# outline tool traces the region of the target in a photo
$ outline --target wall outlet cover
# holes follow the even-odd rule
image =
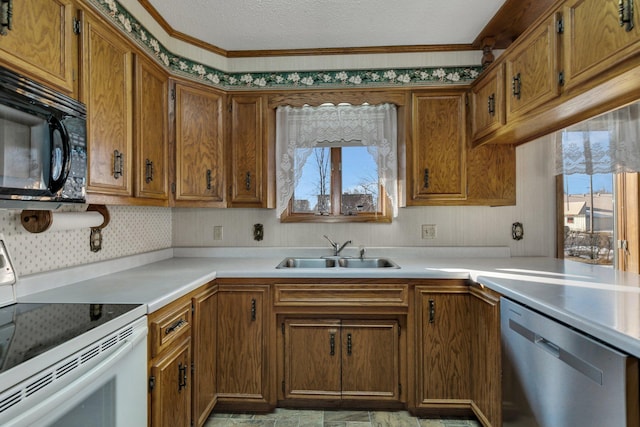
[[[422,239],[436,239],[437,233],[437,228],[435,224],[423,224],[422,227]]]
[[[213,228],[213,240],[223,240],[223,226],[219,225],[215,225]]]

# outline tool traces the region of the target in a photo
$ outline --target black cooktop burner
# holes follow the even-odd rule
[[[17,303],[0,309],[0,374],[30,359],[116,318],[139,306],[139,304],[92,304],[58,303]]]

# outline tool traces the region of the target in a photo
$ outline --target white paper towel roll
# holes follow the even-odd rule
[[[75,229],[98,227],[103,224],[104,219],[101,213],[96,211],[88,211],[84,212],[52,212],[52,222],[50,227],[45,231],[55,231]]]

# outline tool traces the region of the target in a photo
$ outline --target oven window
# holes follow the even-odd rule
[[[116,425],[115,420],[116,410],[115,397],[116,379],[113,378],[92,394],[51,425],[53,427],[113,427]]]

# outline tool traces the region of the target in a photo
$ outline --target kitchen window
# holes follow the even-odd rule
[[[282,222],[326,222],[347,221],[390,222],[392,217],[397,215],[397,126],[396,107],[391,104],[372,105],[324,104],[317,107],[279,107],[276,112],[277,212]]]
[[[572,126],[556,134],[556,172],[558,176],[558,257],[589,263],[614,266],[619,269],[639,272],[640,260],[636,254],[640,244],[638,233],[627,232],[627,226],[632,227],[638,220],[638,208],[639,190],[637,172],[640,168],[640,104],[635,104]]]

